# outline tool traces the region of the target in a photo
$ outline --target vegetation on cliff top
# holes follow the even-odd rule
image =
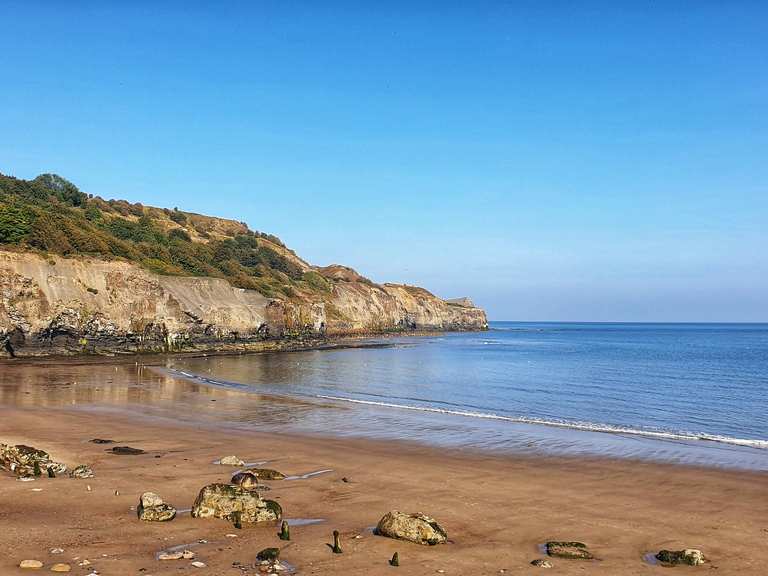
[[[322,293],[331,290],[325,277],[311,270],[275,236],[249,230],[243,223],[179,211],[149,207],[120,200],[107,200],[83,193],[72,183],[57,175],[44,174],[32,180],[23,180],[0,174],[0,244],[66,256],[80,255],[132,261],[158,274],[200,276],[224,278],[237,287],[254,289],[269,297],[293,297],[303,292]]]

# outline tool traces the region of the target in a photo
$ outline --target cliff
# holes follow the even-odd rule
[[[377,284],[344,266],[315,267],[300,258],[273,236],[251,231],[242,223],[188,213],[79,196],[76,187],[57,177],[42,177],[30,182],[0,176],[0,342],[8,355],[92,354],[210,350],[253,350],[330,337],[421,330],[473,330],[487,328],[486,314],[467,299],[443,300],[421,288],[392,284]]]

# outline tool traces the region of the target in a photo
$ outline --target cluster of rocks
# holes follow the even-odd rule
[[[50,454],[43,450],[20,444],[16,445],[0,444],[0,469],[4,469],[12,473],[19,479],[29,479],[46,475],[52,478],[67,472],[68,468],[66,464],[52,460]],[[68,473],[71,478],[92,478],[95,474],[89,466],[83,464],[77,466]]]
[[[49,454],[45,451],[24,445],[14,445],[0,444],[0,468],[7,470],[11,472],[20,478],[39,476],[43,474],[54,475],[65,473],[68,470],[66,465],[52,460]]]

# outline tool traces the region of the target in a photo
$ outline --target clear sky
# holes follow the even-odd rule
[[[468,295],[487,308],[492,319],[561,320],[768,321],[768,4],[762,1],[606,2],[365,2],[77,2],[0,1],[0,172],[25,178],[56,171],[89,193],[245,220],[254,229],[277,234],[303,257],[316,264],[345,263],[375,280],[420,284],[445,297]]]

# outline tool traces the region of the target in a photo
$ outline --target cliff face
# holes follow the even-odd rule
[[[254,290],[233,287],[227,280],[210,277],[167,276],[155,274],[133,263],[86,258],[69,258],[0,250],[0,342],[5,341],[7,354],[25,355],[231,349],[256,349],[270,343],[305,338],[413,330],[460,330],[483,329],[488,326],[485,313],[466,300],[447,302],[420,288],[392,284],[377,285],[345,267],[312,268],[302,261],[302,265],[322,277],[326,283],[322,295],[304,293],[290,299],[268,298]]]

